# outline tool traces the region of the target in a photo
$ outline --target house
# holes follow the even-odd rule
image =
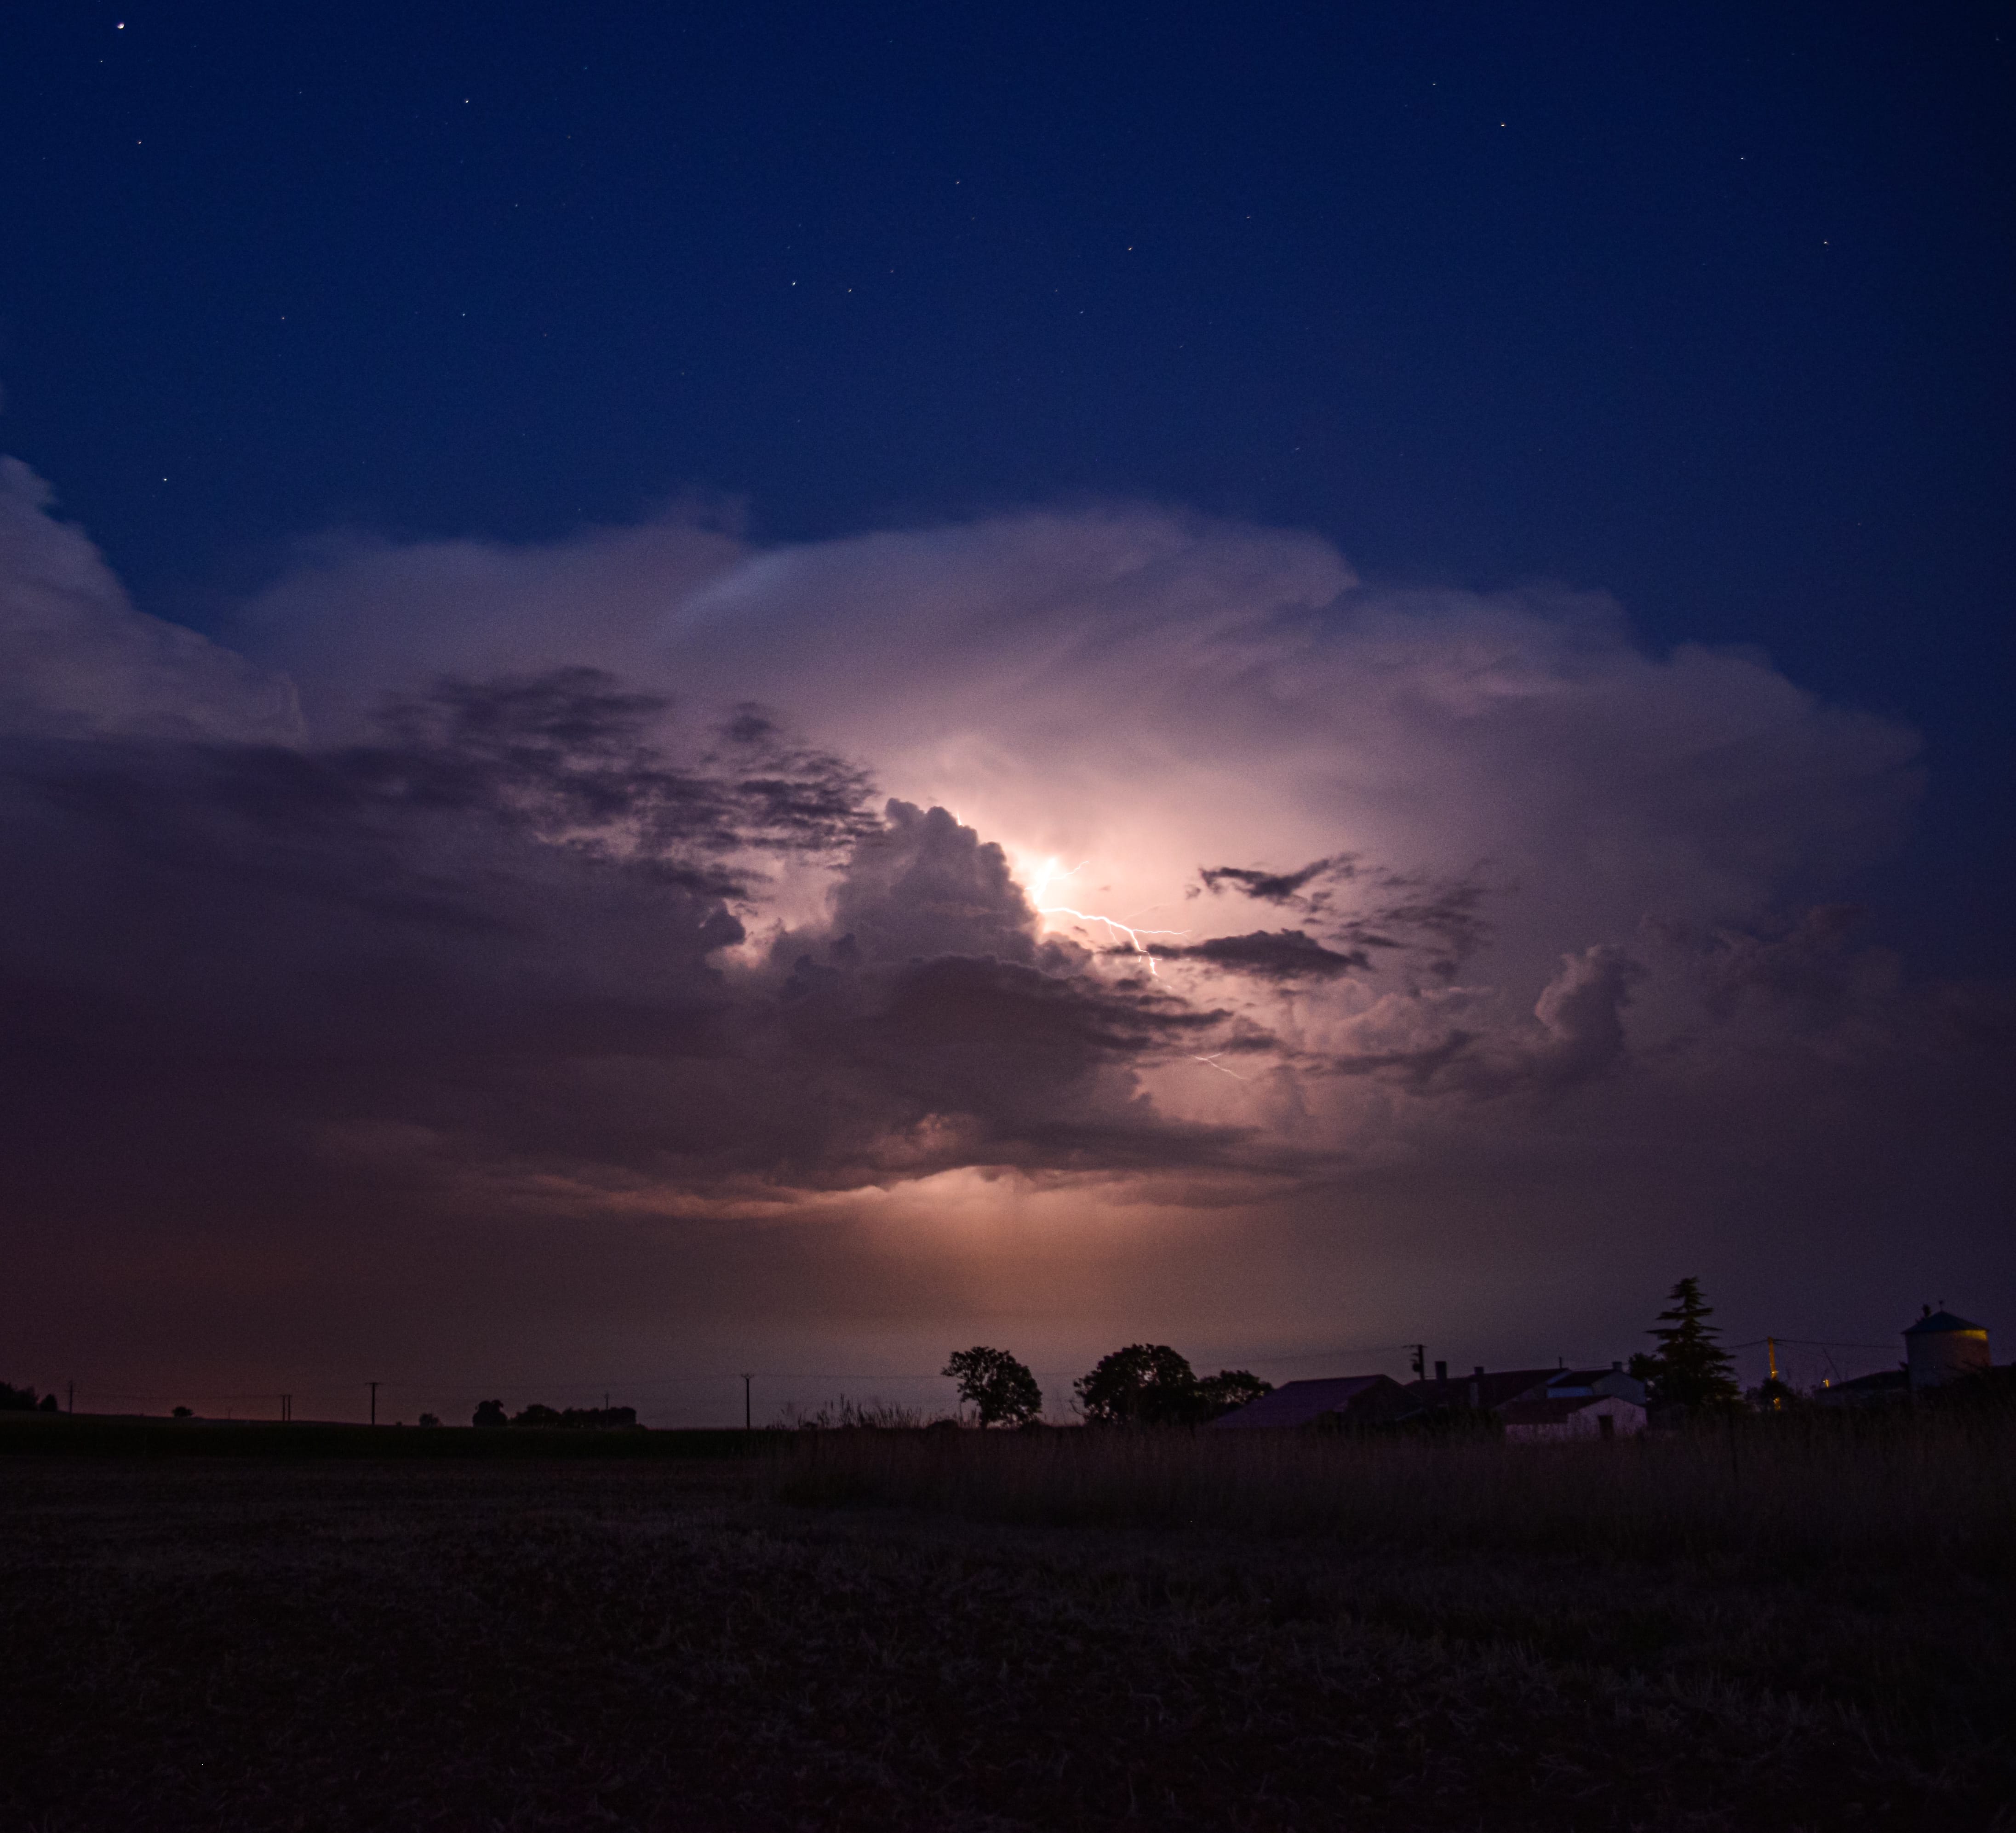
[[[1647,1412],[1643,1404],[1616,1395],[1570,1395],[1514,1401],[1497,1409],[1509,1443],[1636,1437],[1646,1429]]]
[[[1607,1370],[1563,1370],[1557,1372],[1546,1384],[1546,1398],[1615,1397],[1626,1400],[1643,1408],[1648,1397],[1645,1383],[1625,1372],[1622,1361],[1613,1361]]]
[[[1489,1373],[1479,1364],[1469,1376],[1448,1377],[1445,1363],[1437,1362],[1435,1378],[1417,1380],[1406,1385],[1406,1392],[1424,1407],[1496,1409],[1514,1401],[1544,1396],[1549,1382],[1565,1371],[1557,1368],[1503,1371]]]
[[[1244,1406],[1211,1422],[1211,1429],[1261,1428],[1273,1429],[1388,1424],[1420,1411],[1420,1404],[1403,1386],[1383,1374],[1351,1377],[1307,1379],[1287,1382]]]

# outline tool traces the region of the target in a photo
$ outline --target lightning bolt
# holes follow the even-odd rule
[[[1041,902],[1053,876],[1067,879],[1084,869],[1089,860],[1065,872],[1057,872],[1055,860],[1046,861],[1031,886],[1031,901],[1039,915],[1064,914],[1107,926],[1110,936],[1125,936],[1132,951],[1146,958],[1152,976],[1158,977],[1158,969],[1151,950],[1140,940],[1144,936],[1172,936],[1188,934],[1187,930],[1139,927],[1100,913],[1087,912],[1067,906],[1044,904]]]
[[[1224,1067],[1216,1058],[1220,1052],[1208,1055],[1193,1055],[1190,1059],[1206,1065],[1232,1078],[1244,1082],[1250,1082],[1252,1079],[1239,1074]]]

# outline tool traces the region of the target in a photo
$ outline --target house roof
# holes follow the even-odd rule
[[[1895,1393],[1900,1396],[1909,1390],[1909,1375],[1904,1369],[1880,1371],[1834,1383],[1820,1390],[1814,1397],[1823,1404],[1839,1404]]]
[[[1474,1384],[1481,1389],[1477,1404],[1485,1408],[1495,1408],[1528,1395],[1538,1395],[1563,1371],[1557,1368],[1487,1371],[1481,1377],[1473,1375],[1453,1375],[1445,1382],[1427,1378],[1407,1383],[1407,1393],[1429,1405],[1469,1406],[1471,1389]]]
[[[1293,1427],[1312,1424],[1321,1414],[1343,1411],[1364,1396],[1383,1387],[1399,1388],[1388,1376],[1377,1374],[1353,1377],[1306,1379],[1287,1382],[1239,1409],[1211,1422],[1215,1427]]]
[[[1906,1328],[1903,1334],[1907,1337],[1920,1335],[1968,1332],[1985,1335],[1985,1327],[1967,1321],[1944,1310],[1935,1312],[1929,1312]]]

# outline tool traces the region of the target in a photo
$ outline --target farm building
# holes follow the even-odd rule
[[[1615,1395],[1581,1395],[1514,1401],[1498,1409],[1508,1443],[1579,1440],[1636,1436],[1645,1430],[1647,1416],[1643,1405]]]
[[[1935,1312],[1928,1304],[1920,1318],[1903,1332],[1910,1389],[1914,1392],[1985,1371],[1992,1366],[1987,1329],[1942,1309]]]
[[[1419,1411],[1419,1404],[1399,1383],[1381,1374],[1352,1377],[1308,1379],[1287,1382],[1258,1399],[1211,1422],[1211,1429],[1295,1428],[1330,1425],[1382,1425]]]
[[[1985,1373],[1993,1367],[1987,1329],[1942,1309],[1935,1311],[1928,1304],[1920,1317],[1902,1332],[1906,1355],[1902,1366],[1824,1386],[1813,1397],[1823,1406],[1861,1407],[1903,1403],[1917,1394],[1969,1376]]]

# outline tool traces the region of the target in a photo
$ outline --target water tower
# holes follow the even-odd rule
[[[1904,1332],[1910,1389],[1915,1392],[1988,1370],[1992,1366],[1987,1329],[1942,1309],[1935,1312],[1928,1304],[1921,1318]]]

